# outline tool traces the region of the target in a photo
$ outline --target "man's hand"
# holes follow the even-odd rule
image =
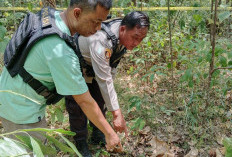
[[[104,133],[106,140],[106,146],[107,150],[112,151],[116,150],[120,152],[123,151],[122,148],[119,137],[106,120],[101,111],[99,107],[95,101],[91,96],[88,90],[86,93],[79,95],[73,95],[73,97],[82,110],[91,122],[96,126]]]
[[[119,133],[125,132],[126,139],[128,136],[128,130],[126,124],[126,122],[123,115],[122,114],[121,110],[119,109],[115,111],[112,111],[113,117],[113,127],[116,132],[121,132]]]
[[[123,148],[121,144],[120,140],[118,136],[115,132],[113,132],[109,135],[107,135],[105,136],[106,140],[107,145],[106,143],[107,152],[108,151],[112,151],[110,152],[114,151],[121,152],[123,151]]]

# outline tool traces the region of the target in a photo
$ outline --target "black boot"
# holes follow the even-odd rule
[[[78,150],[83,157],[92,157],[91,152],[89,150],[88,145],[86,140],[80,140],[76,141],[76,146]]]
[[[94,125],[91,138],[91,143],[96,145],[99,144],[104,147],[106,143],[104,134],[96,127]]]

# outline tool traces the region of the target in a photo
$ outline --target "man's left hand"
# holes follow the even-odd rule
[[[121,109],[119,109],[115,111],[112,111],[113,117],[113,127],[116,132],[121,132],[119,133],[125,132],[125,136],[127,139],[128,135],[128,130],[126,124],[126,122],[123,115],[122,114]]]

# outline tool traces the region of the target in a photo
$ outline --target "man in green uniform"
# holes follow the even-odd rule
[[[108,123],[102,114],[97,104],[89,93],[88,88],[82,75],[80,68],[79,60],[74,51],[64,40],[55,34],[54,35],[50,35],[34,43],[25,61],[23,66],[26,71],[50,90],[56,89],[57,93],[61,95],[72,95],[75,100],[89,119],[106,135],[107,149],[112,149],[117,145],[121,145],[117,135]],[[46,99],[29,86],[19,74],[13,77],[9,73],[6,67],[4,67],[0,79],[0,90],[6,92],[0,92],[0,115],[3,126],[6,132],[9,132],[18,129],[41,127],[46,127],[45,114]],[[106,19],[106,17],[112,4],[112,0],[71,0],[68,9],[62,12],[55,11],[53,16],[55,20],[56,29],[58,29],[65,34],[72,36],[76,33],[86,36],[92,35],[101,28],[101,22]],[[41,139],[43,138],[36,134],[35,136]]]

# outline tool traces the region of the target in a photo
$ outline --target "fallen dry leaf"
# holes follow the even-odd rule
[[[143,138],[141,138],[139,142],[139,144],[143,145],[145,143],[145,139]]]
[[[147,156],[148,154],[150,157],[153,153],[153,148],[145,148],[145,152]]]
[[[184,150],[174,145],[172,145],[170,151],[168,152],[172,152],[171,153],[176,155],[181,153],[182,155],[184,152]]]
[[[232,127],[231,121],[227,121],[225,124],[226,128],[229,129]]]
[[[169,133],[172,133],[176,130],[172,127],[174,126],[169,126],[168,125],[167,130]]]
[[[145,140],[148,141],[153,140],[151,139],[155,136],[151,134],[153,133],[149,133],[146,137],[145,135]]]
[[[225,147],[221,147],[220,149],[219,147],[219,150],[223,156],[225,156],[226,150],[226,148]]]
[[[144,154],[144,149],[142,148],[138,148],[138,154],[142,154],[140,155]]]
[[[187,143],[189,144],[189,145],[193,147],[196,143],[197,145],[197,141],[191,141]]]
[[[194,148],[191,148],[190,152],[186,155],[183,157],[197,157],[199,152],[198,149]]]
[[[211,148],[209,151],[209,157],[216,157],[216,149],[215,148]]]
[[[170,139],[170,142],[175,142],[179,141],[181,137],[179,135],[173,136],[174,135],[169,135]]]
[[[175,157],[175,154],[171,153],[166,153],[166,157]]]
[[[144,129],[139,132],[140,134],[147,135],[151,130],[150,126],[146,126]]]
[[[159,155],[163,155],[167,153],[168,153],[169,149],[167,144],[165,142],[161,141],[154,137],[150,142],[149,142],[153,150],[154,150],[152,154],[152,157],[157,157]]]
[[[223,139],[227,136],[223,135],[218,135],[216,138],[216,139],[218,143],[218,144],[223,145]]]
[[[223,156],[218,148],[217,150],[216,148],[216,157],[223,157]]]

